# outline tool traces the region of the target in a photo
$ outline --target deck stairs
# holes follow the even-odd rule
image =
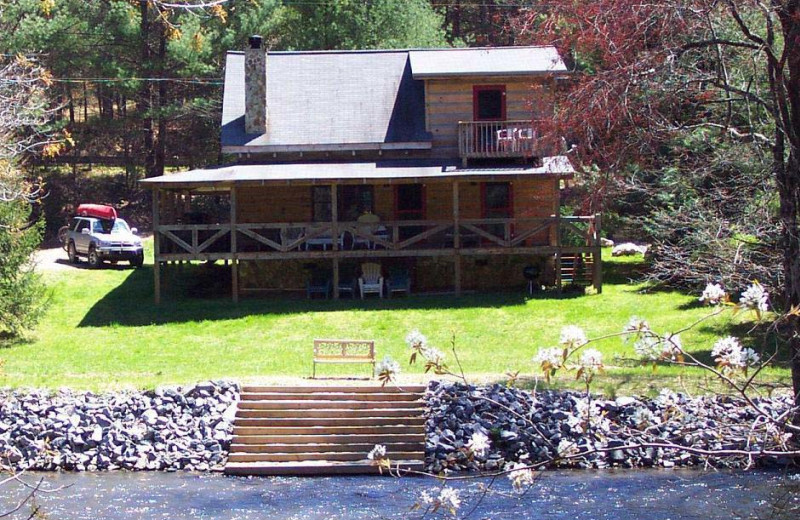
[[[574,255],[562,255],[560,260],[561,282],[562,286],[572,285],[585,286],[592,285],[593,281],[592,278],[593,274],[594,260],[593,255],[589,254],[578,254]]]
[[[402,389],[376,386],[353,386],[283,387],[245,386],[242,391],[234,423],[233,438],[225,473],[233,475],[298,475],[377,474],[379,470],[366,456],[376,443],[384,445],[394,468],[398,463],[402,468],[422,471],[424,464],[425,428],[423,386],[409,386]]]

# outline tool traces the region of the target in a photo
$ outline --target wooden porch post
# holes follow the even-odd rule
[[[459,185],[458,180],[453,180],[453,218],[454,228],[453,232],[454,250],[454,287],[456,296],[460,297],[462,293],[462,278],[461,265],[460,242],[459,206]]]
[[[595,230],[593,238],[593,270],[592,281],[597,294],[602,294],[602,251],[600,242],[601,224],[601,214],[597,213],[595,216],[594,227]]]
[[[153,273],[154,277],[154,301],[155,305],[160,305],[161,301],[161,294],[160,251],[159,228],[160,224],[159,215],[160,210],[159,201],[161,194],[160,188],[155,187],[152,193],[153,219],[152,217],[153,227],[153,237],[154,259]]]
[[[339,236],[338,219],[338,187],[335,183],[331,185],[331,204],[332,228],[331,232],[333,256],[333,299],[339,299],[339,260],[338,256],[339,246],[338,240]]]
[[[232,275],[232,299],[234,303],[238,303],[239,299],[239,280],[237,236],[237,189],[234,183],[230,190],[230,205],[231,247],[232,259],[231,263]]]
[[[556,235],[555,240],[556,246],[555,265],[556,285],[559,293],[562,291],[562,251],[561,230],[560,207],[560,202],[557,202],[555,215],[556,223]]]

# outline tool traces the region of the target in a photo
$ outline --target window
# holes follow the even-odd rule
[[[400,184],[395,187],[395,220],[423,220],[425,217],[425,192],[423,184]],[[426,228],[419,226],[403,226],[399,228],[399,238],[403,240],[419,234],[423,232]]]
[[[396,186],[395,197],[395,216],[397,220],[420,220],[424,219],[424,187],[420,184],[402,184]]]
[[[338,198],[338,215],[340,221],[356,221],[360,215],[367,211],[374,213],[374,193],[373,186],[356,185],[356,186],[344,185],[339,187]]]
[[[502,121],[506,119],[506,92],[505,85],[483,85],[483,86],[473,86],[473,116],[476,121]]]
[[[507,182],[501,182],[497,183],[484,183],[482,186],[482,218],[513,218],[512,185]],[[485,225],[484,229],[490,233],[500,238],[505,237],[506,232],[506,228],[505,224],[493,224]],[[513,234],[513,229],[508,230]]]
[[[510,218],[513,213],[511,189],[511,184],[506,182],[499,183],[485,183],[483,186],[483,218]]]
[[[312,189],[312,198],[313,202],[312,215],[312,220],[315,222],[328,222],[332,221],[332,209],[331,186],[314,186]]]
[[[83,230],[81,229],[87,228],[88,230],[88,221],[78,218],[74,218],[71,226],[73,230],[79,233]]]

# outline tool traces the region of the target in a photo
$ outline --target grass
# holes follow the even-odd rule
[[[155,308],[152,298],[152,267],[93,270],[72,268],[44,275],[51,288],[52,305],[45,319],[29,340],[0,348],[0,359],[6,360],[0,376],[0,386],[67,387],[94,390],[127,387],[145,388],[211,379],[305,378],[311,374],[311,347],[313,338],[374,338],[379,357],[389,355],[403,363],[403,375],[411,379],[423,379],[421,366],[407,367],[408,352],[403,339],[411,328],[418,328],[438,347],[448,352],[454,334],[460,359],[469,377],[477,381],[502,380],[506,370],[521,370],[523,384],[544,386],[532,378],[537,372],[531,361],[539,346],[556,346],[562,325],[578,324],[593,338],[618,332],[633,314],[648,320],[656,331],[677,331],[706,315],[708,310],[696,305],[696,296],[664,291],[644,292],[645,286],[627,281],[626,276],[641,266],[634,261],[611,259],[605,263],[606,281],[601,295],[585,295],[544,293],[528,299],[522,291],[460,297],[413,295],[409,298],[325,301],[274,296],[263,299],[246,299],[234,306],[227,298],[172,299]],[[631,361],[632,348],[613,337],[594,344],[604,355],[609,372],[599,378],[595,388],[610,394],[657,392],[662,386],[699,388],[706,382],[698,371],[665,366],[654,372]],[[752,325],[741,316],[724,316],[704,323],[682,335],[683,345],[707,360],[716,337]],[[365,374],[369,368],[356,366],[334,367],[321,367],[322,374]],[[763,375],[770,381],[786,381],[789,372],[783,368],[769,368]],[[204,265],[185,266],[194,277],[207,271]],[[553,382],[557,386],[576,385],[567,377]]]

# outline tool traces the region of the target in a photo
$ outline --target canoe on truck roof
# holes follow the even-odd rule
[[[77,209],[77,216],[85,216],[113,220],[117,219],[117,213],[114,207],[108,205],[92,204],[80,204]]]

